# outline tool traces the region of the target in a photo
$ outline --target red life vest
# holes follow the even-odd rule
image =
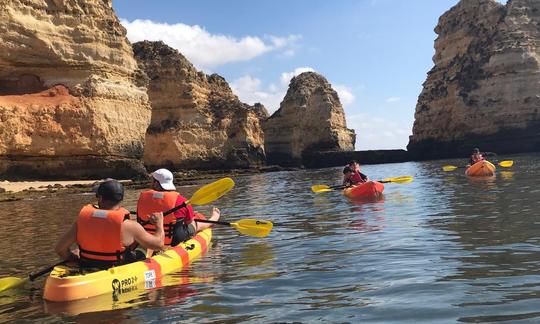
[[[123,208],[112,210],[107,210],[99,209],[90,204],[83,207],[79,214],[77,221],[77,243],[79,246],[81,261],[90,260],[88,261],[108,262],[112,265],[122,260],[122,256],[125,249],[122,243],[121,231],[121,227],[124,220],[129,219],[129,211]]]
[[[359,171],[358,170],[354,170],[353,173],[353,175],[349,178],[353,185],[356,184],[365,182],[361,176]]]
[[[155,225],[149,222],[149,217],[152,213],[159,212],[164,212],[176,207],[176,203],[178,199],[179,193],[172,191],[162,191],[148,190],[141,193],[137,205],[137,220],[145,229],[148,233],[155,233],[156,228]],[[177,220],[173,212],[163,218],[165,236],[164,245],[170,245],[172,240],[175,225]]]
[[[472,164],[476,163],[480,161],[483,161],[484,159],[483,155],[481,154],[475,154],[471,155],[471,160]]]

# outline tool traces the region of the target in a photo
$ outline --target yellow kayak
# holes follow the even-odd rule
[[[494,176],[496,167],[491,162],[484,160],[476,163],[472,165],[466,169],[465,174],[468,176],[481,177],[485,177]]]
[[[161,278],[165,275],[182,269],[195,259],[206,252],[211,241],[213,231],[209,228],[198,233],[191,239],[167,250],[163,253],[142,261],[136,262],[99,271],[81,274],[79,268],[75,269],[64,266],[56,266],[46,280],[44,291],[44,299],[50,301],[73,301],[108,294],[116,295],[125,294],[143,287],[149,289],[161,285]]]

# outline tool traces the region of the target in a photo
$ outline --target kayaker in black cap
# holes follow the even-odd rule
[[[62,259],[79,259],[82,267],[107,268],[113,266],[132,262],[144,258],[144,253],[136,255],[128,248],[135,243],[144,248],[159,250],[164,247],[163,213],[152,213],[150,220],[155,224],[156,230],[153,234],[148,233],[138,222],[129,219],[129,212],[120,206],[124,196],[124,190],[122,184],[112,179],[107,179],[99,185],[95,192],[98,202],[97,206],[89,204],[83,207],[77,219],[68,232],[64,234],[56,246],[55,251]],[[78,249],[70,250],[73,243],[78,243]]]

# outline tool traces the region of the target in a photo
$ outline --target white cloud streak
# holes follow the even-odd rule
[[[391,98],[387,98],[385,101],[388,103],[392,103],[400,101],[402,99],[399,97],[389,97]]]
[[[189,59],[196,67],[207,71],[212,68],[232,62],[247,61],[272,51],[282,51],[284,56],[294,56],[294,45],[301,37],[297,35],[289,35],[285,37],[269,36],[262,38],[254,36],[247,36],[239,38],[228,35],[212,34],[198,25],[187,25],[182,23],[170,24],[138,19],[131,21],[121,19],[122,25],[126,27],[128,39],[132,42],[145,40],[156,41],[160,40],[177,49]]]

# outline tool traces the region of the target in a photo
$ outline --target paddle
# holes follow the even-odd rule
[[[443,171],[447,172],[456,170],[457,169],[466,168],[469,166],[460,166],[446,165],[442,167]],[[505,160],[507,161],[502,161],[498,163],[499,166],[504,167],[512,167],[514,162],[515,161],[509,160]]]
[[[68,260],[62,260],[53,265],[47,267],[35,273],[32,273],[27,276],[23,278],[12,277],[0,278],[0,292],[10,289],[15,288],[24,284],[29,281],[33,281],[44,274],[49,272],[53,270],[57,266],[65,263]]]
[[[315,185],[311,187],[311,189],[314,193],[318,193],[331,191],[337,189],[343,189],[348,187],[344,185],[335,186],[319,185]],[[382,180],[377,181],[377,182],[384,183],[408,183],[414,180],[412,176],[399,176],[401,177],[390,178],[386,178]]]
[[[245,235],[256,237],[265,237],[269,234],[273,227],[272,222],[264,220],[248,219],[242,219],[237,222],[230,222],[216,221],[196,219],[194,220],[197,222],[216,224],[230,226],[234,228],[241,233]]]

